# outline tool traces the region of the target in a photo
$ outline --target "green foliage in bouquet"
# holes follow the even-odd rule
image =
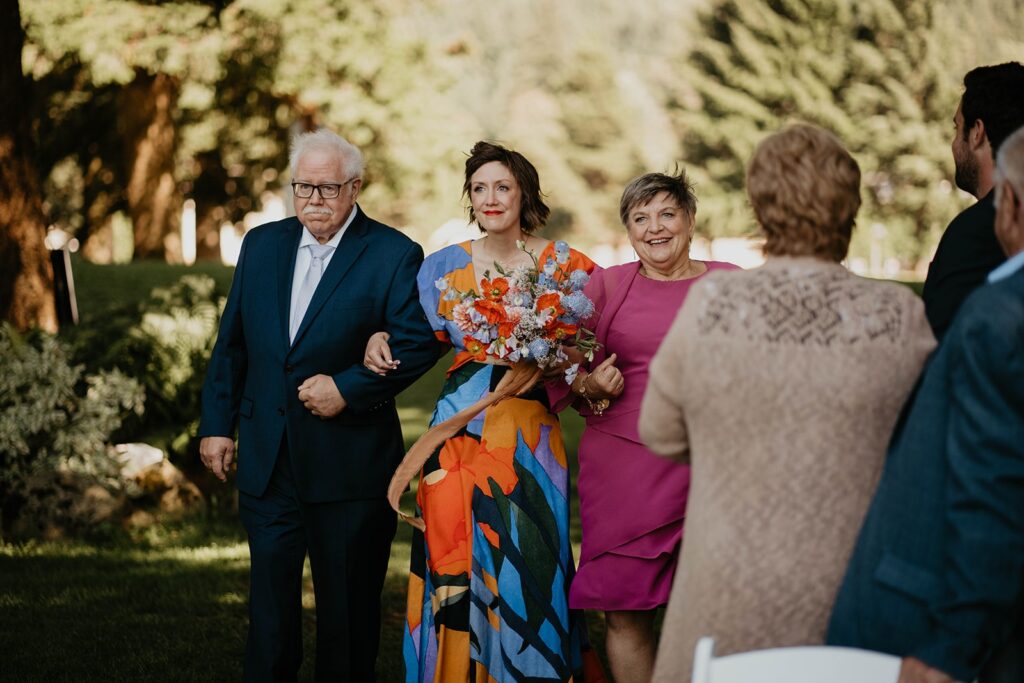
[[[82,365],[74,364],[66,344],[52,336],[41,334],[28,338],[21,336],[5,322],[0,329],[0,358],[4,359],[4,372],[0,374],[0,498],[4,523],[13,518],[32,492],[26,489],[34,475],[61,467],[88,474],[103,474],[110,466],[106,448],[110,436],[121,424],[126,415],[143,413],[144,393],[139,383],[117,370],[87,375]]]

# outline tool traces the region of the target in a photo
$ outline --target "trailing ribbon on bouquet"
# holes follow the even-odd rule
[[[427,430],[411,447],[399,465],[389,485],[387,496],[390,505],[398,514],[401,519],[421,531],[425,531],[425,524],[422,518],[404,513],[400,508],[400,499],[412,480],[420,471],[434,451],[487,408],[507,398],[524,394],[534,386],[543,372],[534,362],[520,362],[512,365],[509,371],[502,377],[493,391],[486,394],[477,402]]]

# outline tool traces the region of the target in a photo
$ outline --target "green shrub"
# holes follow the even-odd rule
[[[0,325],[0,354],[5,368],[0,375],[0,492],[3,526],[7,527],[30,497],[42,492],[28,491],[28,483],[39,475],[62,468],[88,475],[103,475],[112,471],[106,445],[126,414],[142,414],[144,394],[139,383],[117,370],[86,375],[83,366],[71,363],[67,344],[51,336],[40,334],[27,338],[21,336],[8,324]]]
[[[151,441],[158,434],[163,441],[160,445],[181,458],[197,429],[200,411],[200,396],[206,363],[212,350],[223,300],[217,293],[215,280],[207,275],[184,275],[171,286],[154,288],[144,303],[113,308],[90,324],[68,331],[68,337],[74,345],[75,361],[84,364],[90,371],[117,370],[138,380],[146,391],[146,413],[128,421],[117,435],[122,440],[145,439]]]

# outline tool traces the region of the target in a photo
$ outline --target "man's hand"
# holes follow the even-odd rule
[[[900,671],[899,678],[897,683],[954,683],[954,679],[946,673],[931,667],[922,661],[912,657],[908,657],[903,659]]]
[[[298,398],[309,411],[315,416],[325,419],[331,418],[339,414],[347,405],[331,376],[319,374],[305,380],[298,388]]]
[[[199,448],[200,454],[203,463],[215,476],[223,482],[227,482],[227,473],[232,462],[234,451],[234,442],[231,438],[219,436],[202,437]]]

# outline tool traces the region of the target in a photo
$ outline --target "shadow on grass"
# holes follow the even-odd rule
[[[102,550],[61,544],[22,548],[0,547],[0,648],[4,652],[0,678],[12,681],[147,680],[238,680],[245,636],[248,554],[243,545],[152,551]]]
[[[0,546],[0,681],[222,681],[241,680],[247,622],[249,553],[236,520],[203,521],[195,519],[148,530],[136,546],[119,537],[114,548],[76,542]],[[402,644],[412,529],[403,523],[394,542],[382,602],[382,632],[378,671],[380,683],[403,681]],[[315,651],[315,606],[308,561],[303,582],[303,630],[305,657],[299,680],[312,680]]]

